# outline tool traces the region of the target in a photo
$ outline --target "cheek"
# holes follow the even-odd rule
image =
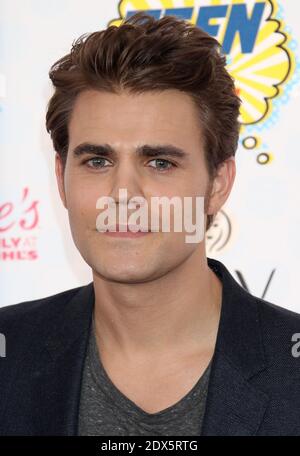
[[[202,173],[195,170],[193,172],[187,173],[181,176],[176,181],[174,186],[174,181],[168,183],[159,187],[157,184],[153,190],[153,194],[160,196],[165,196],[171,198],[174,196],[178,196],[183,198],[185,196],[204,196],[207,188],[208,182],[208,177]]]
[[[88,189],[81,186],[69,186],[66,192],[66,196],[68,205],[68,209],[70,220],[73,225],[82,226],[89,226],[89,228],[96,228],[96,218],[99,211],[96,208],[96,203],[99,196],[98,192],[93,191],[89,191]]]

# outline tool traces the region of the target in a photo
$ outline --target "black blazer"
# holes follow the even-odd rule
[[[202,435],[221,435],[225,436],[250,435],[300,435],[300,358],[292,356],[292,335],[300,332],[300,314],[288,310],[251,295],[239,285],[221,262],[208,258],[208,264],[220,277],[223,283],[223,298],[220,321],[211,371]],[[0,332],[6,336],[6,357],[0,358],[0,435],[77,435],[78,415],[82,372],[94,304],[94,291],[92,282],[88,285],[68,290],[45,298],[4,307],[0,309]]]

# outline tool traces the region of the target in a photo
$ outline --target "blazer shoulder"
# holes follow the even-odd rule
[[[294,311],[287,308],[261,298],[255,297],[256,302],[260,313],[262,322],[270,326],[275,328],[282,327],[290,328],[295,327],[299,327],[300,323],[300,313]]]
[[[45,316],[52,314],[56,309],[57,306],[61,306],[66,303],[81,290],[85,286],[81,286],[66,290],[61,292],[41,298],[33,300],[29,300],[5,306],[0,308],[0,325],[3,326],[6,322],[8,323],[13,321],[15,322],[20,319],[32,318],[36,316],[45,314]]]
[[[260,298],[256,298],[260,318],[261,333],[266,359],[269,366],[273,366],[273,372],[277,374],[281,370],[283,375],[300,377],[300,369],[299,360],[300,352],[297,351],[296,342],[299,346],[300,334],[300,314],[291,310]]]

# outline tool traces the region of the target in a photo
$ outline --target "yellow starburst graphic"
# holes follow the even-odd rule
[[[272,114],[272,100],[281,95],[284,85],[291,77],[295,70],[295,56],[287,46],[291,38],[285,31],[285,23],[277,18],[278,14],[278,2],[274,0],[202,0],[198,1],[158,0],[124,0],[119,2],[119,11],[120,17],[111,21],[109,25],[120,25],[124,19],[138,11],[145,11],[157,18],[167,15],[174,15],[184,18],[194,25],[205,29],[218,39],[227,55],[228,62],[227,66],[228,70],[235,80],[237,91],[242,101],[240,120],[244,125],[254,124],[266,119]]]

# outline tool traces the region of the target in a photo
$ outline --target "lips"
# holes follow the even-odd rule
[[[133,228],[131,224],[131,226],[125,225],[120,226],[118,225],[114,225],[116,226],[112,226],[106,227],[106,231],[102,231],[103,235],[106,236],[114,238],[127,239],[135,239],[143,237],[152,232],[150,231],[142,231],[140,226],[138,230],[139,231],[133,232],[135,231],[130,231],[129,228],[130,228],[133,229],[134,227],[138,228],[134,225]]]
[[[149,230],[145,227],[129,224],[130,225],[123,225],[115,224],[117,225],[112,225],[107,227],[107,230],[110,231],[115,232],[113,231],[120,232],[133,232],[131,233],[140,232],[148,232]]]

